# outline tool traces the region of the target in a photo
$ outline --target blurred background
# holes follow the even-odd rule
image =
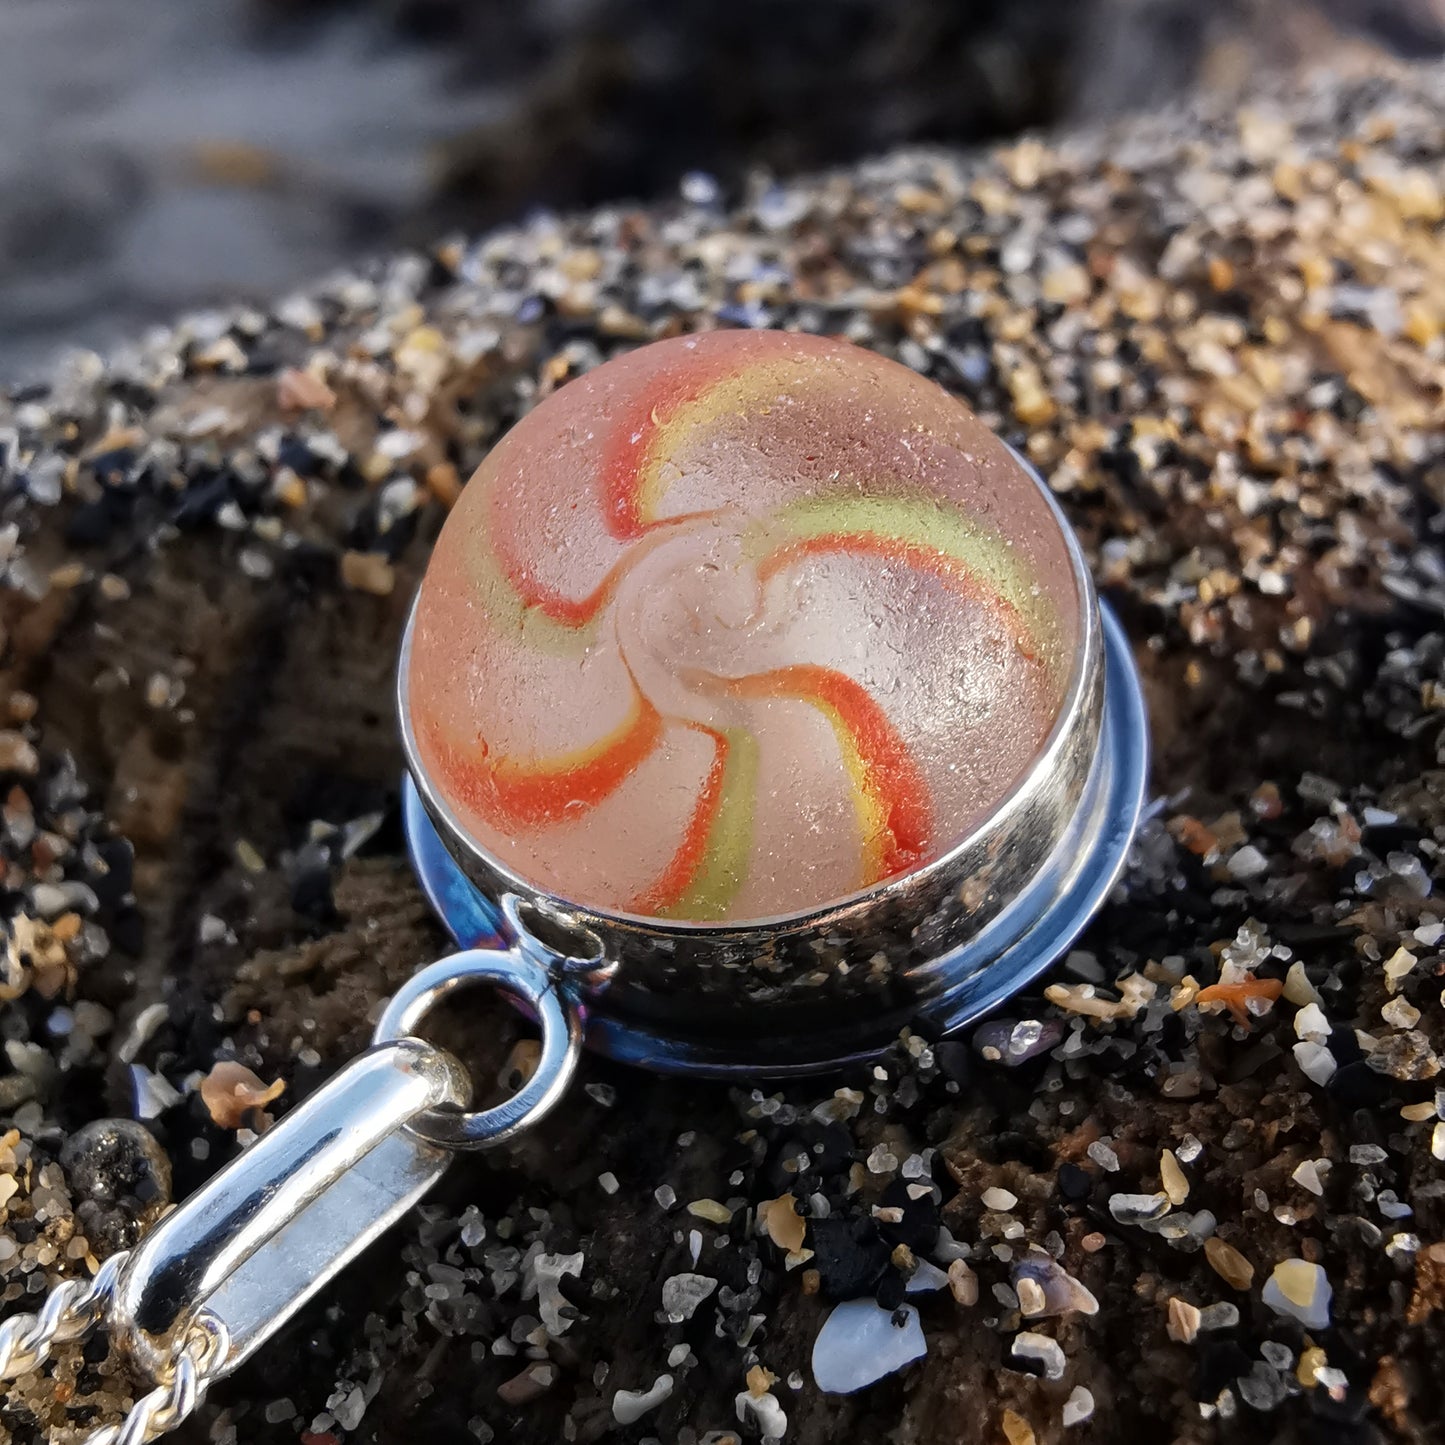
[[[543,206],[564,208],[670,192],[688,172],[707,172],[728,188],[754,167],[782,173],[838,162],[906,142],[978,143],[1031,127],[1101,117],[1178,98],[1196,87],[1239,90],[1262,83],[1259,72],[1445,50],[1445,0],[0,0],[0,379],[25,374],[67,344],[102,348],[120,335],[194,305],[277,294],[348,260],[457,229],[475,231]]]

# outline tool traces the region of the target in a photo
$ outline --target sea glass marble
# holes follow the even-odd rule
[[[406,685],[417,759],[434,794],[474,843],[525,884],[596,911],[678,921],[739,925],[813,911],[930,864],[978,827],[1031,768],[1059,716],[1071,683],[1084,606],[1058,518],[1032,476],[966,407],[909,369],[843,342],[793,334],[728,331],[659,342],[624,355],[559,388],[499,441],[466,488],[443,529],[419,594]]]

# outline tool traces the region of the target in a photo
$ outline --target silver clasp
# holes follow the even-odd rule
[[[159,1224],[94,1294],[116,1340],[162,1387],[136,1404],[119,1442],[147,1440],[189,1414],[209,1383],[233,1371],[326,1283],[435,1185],[456,1151],[499,1143],[543,1115],[560,1099],[576,1068],[584,1035],[577,989],[586,979],[596,984],[606,970],[595,935],[565,928],[566,919],[528,919],[508,900],[515,941],[509,949],[459,952],[420,971],[389,1002],[377,1023],[374,1042]],[[541,1026],[541,1051],[536,1070],[513,1097],[490,1109],[468,1113],[472,1090],[465,1072],[451,1055],[414,1035],[425,1013],[451,991],[487,983],[527,1006]],[[542,938],[529,925],[546,924]]]
[[[211,1381],[232,1371],[355,1256],[391,1225],[439,1179],[456,1151],[501,1142],[546,1113],[559,1100],[575,1070],[584,1034],[575,986],[584,971],[597,969],[600,957],[566,955],[534,937],[514,910],[517,941],[509,950],[471,950],[440,960],[411,978],[383,1010],[371,1049],[351,1062],[159,1224],[121,1267],[108,1312],[109,1327],[139,1364],[162,1382],[202,1331],[210,1342],[204,1376]],[[533,1075],[514,1096],[487,1111],[467,1112],[472,1089],[457,1060],[413,1034],[428,1009],[455,989],[487,983],[526,1005],[541,1024],[541,1054]]]
[[[465,1073],[448,1054],[414,1037],[371,1048],[355,1059],[157,1226],[128,1259],[120,1274],[109,1315],[110,1328],[136,1361],[158,1379],[165,1378],[185,1339],[199,1321],[220,1325],[227,1352],[209,1368],[211,1379],[229,1373],[436,1182],[451,1159],[449,1151],[421,1140],[405,1126],[420,1114],[438,1107],[465,1108],[471,1092]]]

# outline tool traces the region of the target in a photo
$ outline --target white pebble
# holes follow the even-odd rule
[[[132,1064],[130,1068],[134,1093],[134,1111],[137,1118],[143,1120],[154,1119],[161,1113],[182,1102],[183,1095],[160,1074],[141,1065]]]
[[[1412,1005],[1402,996],[1396,996],[1388,1001],[1381,1009],[1381,1015],[1385,1022],[1396,1028],[1403,1029],[1412,1029],[1420,1018],[1420,1011]]]
[[[672,1276],[665,1280],[662,1287],[662,1309],[669,1323],[676,1324],[691,1319],[698,1306],[711,1296],[718,1286],[718,1280],[699,1274],[687,1272]]]
[[[1047,1295],[1042,1285],[1036,1280],[1026,1277],[1019,1279],[1015,1289],[1015,1294],[1019,1309],[1025,1317],[1036,1317],[1044,1314],[1048,1306]]]
[[[1321,1043],[1305,1039],[1293,1046],[1294,1057],[1302,1072],[1314,1083],[1322,1086],[1327,1084],[1339,1067],[1330,1050]]]
[[[1245,880],[1260,876],[1268,870],[1268,861],[1257,847],[1247,844],[1236,851],[1227,862],[1227,870],[1234,879]]]
[[[1382,1217],[1394,1221],[1410,1217],[1413,1213],[1412,1207],[1400,1200],[1393,1190],[1382,1190],[1377,1197],[1375,1203]]]
[[[948,1277],[945,1272],[926,1260],[920,1260],[916,1271],[909,1279],[905,1287],[905,1293],[910,1294],[936,1291],[948,1285]]]
[[[1005,1212],[1012,1209],[1018,1202],[1016,1194],[997,1186],[984,1190],[981,1200],[986,1209],[999,1212]]]
[[[867,1168],[870,1173],[877,1174],[890,1174],[898,1168],[898,1159],[885,1145],[880,1144],[871,1151],[867,1160]]]
[[[928,1350],[916,1307],[902,1305],[903,1324],[895,1325],[893,1314],[868,1299],[846,1301],[832,1310],[815,1340],[811,1364],[816,1385],[825,1393],[846,1394],[862,1389],[924,1356]]]
[[[1121,1193],[1110,1196],[1108,1203],[1111,1215],[1119,1222],[1136,1224],[1160,1218],[1170,1209],[1170,1202],[1166,1194],[1159,1192],[1152,1194],[1133,1194]]]
[[[652,1387],[646,1391],[618,1390],[614,1396],[612,1411],[616,1422],[621,1425],[630,1425],[670,1397],[674,1386],[673,1377],[667,1373],[659,1376]]]
[[[1278,1314],[1295,1318],[1308,1330],[1321,1330],[1328,1327],[1330,1320],[1329,1308],[1333,1290],[1322,1267],[1298,1258],[1292,1258],[1279,1262],[1262,1291],[1262,1301]]]
[[[759,1433],[765,1441],[777,1441],[783,1438],[787,1430],[788,1418],[779,1401],[769,1391],[756,1396],[748,1389],[735,1396],[735,1409],[738,1420],[746,1425],[749,1415],[755,1423]]]
[[[46,883],[39,883],[32,889],[32,904],[35,911],[41,918],[48,920],[56,917],[67,909],[69,899],[63,888],[57,885]]]
[[[560,1288],[560,1280],[565,1276],[579,1277],[584,1261],[584,1255],[581,1251],[570,1254],[541,1254],[536,1257],[533,1267],[537,1290],[539,1313],[543,1325],[549,1336],[556,1337],[566,1332],[573,1321],[569,1303]],[[561,1313],[564,1307],[570,1310],[566,1315]]]
[[[1041,1364],[1044,1378],[1055,1382],[1063,1377],[1067,1363],[1064,1353],[1058,1342],[1049,1336],[1025,1330],[1015,1337],[1011,1352],[1014,1358],[1022,1361],[1031,1360]]]
[[[1317,1003],[1312,1002],[1297,1011],[1294,1020],[1294,1028],[1297,1038],[1327,1044],[1332,1030],[1327,1018]]]
[[[1286,976],[1283,993],[1286,1000],[1296,1005],[1302,1005],[1313,1003],[1317,1005],[1321,1003],[1321,997],[1310,981],[1303,964],[1297,960],[1291,964]]]
[[[1065,1428],[1070,1428],[1091,1419],[1095,1406],[1094,1398],[1088,1389],[1081,1385],[1075,1387],[1064,1404],[1062,1410],[1062,1423]]]
[[[1392,993],[1396,992],[1407,975],[1416,967],[1417,959],[1402,945],[1384,964],[1384,972],[1387,989]]]
[[[1103,1139],[1092,1141],[1087,1147],[1088,1157],[1096,1163],[1107,1172],[1117,1172],[1121,1166],[1116,1151]]]
[[[1205,1331],[1232,1329],[1238,1325],[1240,1318],[1238,1307],[1231,1302],[1217,1302],[1206,1307],[1200,1311],[1199,1329]]]

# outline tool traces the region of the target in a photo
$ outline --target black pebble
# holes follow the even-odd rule
[[[65,529],[65,537],[68,544],[73,547],[97,546],[109,539],[120,518],[115,507],[108,497],[78,506],[70,513]]]
[[[874,1298],[879,1307],[891,1311],[898,1309],[904,1300],[906,1291],[906,1280],[898,1271],[890,1269],[884,1273],[878,1284]]]
[[[1328,1082],[1326,1090],[1346,1108],[1367,1108],[1383,1106],[1395,1096],[1397,1086],[1394,1080],[1371,1069],[1367,1063],[1359,1061],[1341,1067]]]
[[[833,1299],[852,1299],[868,1294],[888,1266],[891,1251],[871,1219],[861,1216],[854,1218],[833,1217],[810,1221],[810,1243],[814,1253],[813,1266],[819,1270],[822,1291]]]
[[[172,519],[179,528],[195,527],[211,520],[233,493],[233,478],[229,472],[223,470],[198,475],[186,489],[172,511]]]
[[[102,485],[112,487],[124,482],[136,460],[136,455],[134,449],[122,446],[100,454],[92,458],[90,464],[93,474]]]
[[[1352,1027],[1336,1026],[1331,1029],[1328,1046],[1339,1067],[1343,1068],[1365,1058]]]
[[[1197,1342],[1196,1399],[1213,1401],[1226,1386],[1232,1386],[1239,1377],[1250,1373],[1254,1360],[1241,1346],[1231,1339],[1201,1335]]]
[[[318,588],[334,587],[339,582],[339,556],[335,550],[310,541],[304,541],[286,554],[286,563],[289,576],[299,583]]]
[[[318,475],[322,468],[321,460],[304,441],[294,436],[289,435],[278,445],[277,464],[290,469],[302,477],[312,477]]]
[[[95,845],[96,851],[106,866],[106,871],[87,878],[102,907],[109,909],[119,907],[132,890],[134,855],[130,841],[116,837],[98,840]]]
[[[1066,1162],[1060,1165],[1058,1172],[1058,1180],[1060,1191],[1066,1199],[1077,1201],[1087,1198],[1091,1189],[1091,1178],[1085,1170],[1070,1162]]]
[[[337,915],[332,895],[332,880],[329,868],[322,866],[305,868],[293,882],[291,892],[291,903],[294,910],[305,917],[324,922],[333,920]]]
[[[1336,1400],[1328,1390],[1316,1389],[1307,1392],[1312,1414],[1317,1422],[1335,1428],[1363,1423],[1370,1411],[1369,1399],[1362,1391],[1347,1389],[1342,1400]],[[1341,1436],[1329,1434],[1327,1430],[1321,1430],[1317,1438],[1337,1441]]]
[[[139,958],[144,946],[144,920],[139,911],[131,906],[119,910],[108,929],[111,943],[128,957]]]
[[[99,1119],[74,1132],[65,1142],[59,1160],[74,1193],[88,1202],[106,1204],[138,1200],[142,1202],[170,1199],[171,1164],[152,1134],[138,1121],[123,1119]]]
[[[948,1079],[961,1086],[966,1086],[970,1083],[973,1072],[973,1058],[968,1044],[960,1040],[950,1039],[934,1045],[935,1058],[943,1075]]]
[[[902,1209],[904,1218],[898,1223],[880,1224],[879,1229],[885,1240],[894,1245],[902,1243],[916,1254],[928,1253],[936,1242],[940,1225],[939,1207],[930,1194],[916,1199],[909,1198],[908,1190],[910,1181],[899,1179],[892,1182],[884,1192],[881,1202],[884,1207],[897,1207]]]

